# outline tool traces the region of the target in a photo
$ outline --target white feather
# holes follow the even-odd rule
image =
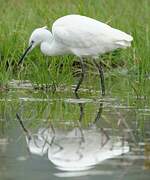
[[[72,53],[77,55],[78,56],[95,56],[114,50],[118,48],[122,48],[130,46],[131,42],[133,39],[131,36],[119,30],[113,28],[108,25],[101,22],[88,17],[77,15],[69,15],[60,18],[54,22],[52,29],[53,36],[55,41],[59,44],[61,44],[69,49]]]
[[[85,56],[97,57],[102,54],[108,52],[112,51],[118,48],[125,48],[131,45],[131,41],[133,40],[132,36],[129,35],[119,30],[113,28],[106,24],[91,18],[79,15],[67,15],[56,20],[53,25],[52,28],[52,34],[51,32],[47,30],[47,27],[39,28],[34,30],[29,40],[29,46],[33,41],[32,50],[36,45],[41,44],[41,51],[45,54],[51,56],[67,54],[73,54],[80,57]]]

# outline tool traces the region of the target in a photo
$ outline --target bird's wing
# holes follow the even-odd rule
[[[74,48],[86,48],[94,46],[97,46],[100,42],[100,44],[107,43],[114,41],[115,41],[115,37],[114,37],[112,32],[113,32],[111,27],[106,24],[102,23],[98,21],[87,17],[76,15],[68,15],[70,16],[65,16],[55,21],[52,28],[52,32],[54,37],[56,41],[61,43],[67,46]]]

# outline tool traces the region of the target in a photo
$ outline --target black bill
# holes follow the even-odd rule
[[[20,59],[18,63],[19,66],[23,61],[25,57],[31,48],[32,47],[32,43],[26,50]]]

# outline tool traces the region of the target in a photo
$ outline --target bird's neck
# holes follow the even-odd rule
[[[62,45],[58,43],[54,40],[53,40],[50,42],[46,41],[42,42],[40,47],[43,54],[50,56],[54,56],[58,55],[69,54],[69,52],[66,47],[65,47]]]
[[[40,48],[43,54],[50,56],[52,56],[54,51],[53,50],[52,44],[53,43],[44,41],[43,43],[42,41]]]

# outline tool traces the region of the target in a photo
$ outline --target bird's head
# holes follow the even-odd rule
[[[29,39],[29,43],[28,47],[22,56],[18,64],[18,65],[22,63],[26,55],[33,50],[33,48],[40,44],[41,43],[45,41],[49,41],[47,42],[51,41],[52,37],[52,35],[50,31],[46,29],[48,28],[46,26],[44,27],[35,29],[32,33]]]

